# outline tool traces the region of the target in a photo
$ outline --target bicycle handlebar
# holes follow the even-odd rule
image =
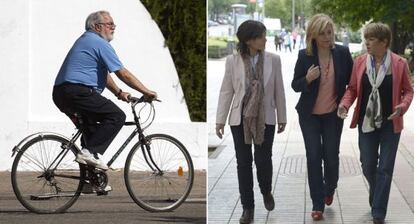
[[[144,119],[144,121],[140,120],[141,128],[143,130],[150,126],[152,123],[155,117],[155,111],[154,106],[151,102],[156,101],[161,102],[161,100],[152,98],[145,95],[144,95],[139,98],[129,95],[128,98],[129,102],[130,102],[133,114],[134,114],[135,122],[137,122],[137,119],[141,118],[141,111],[149,104],[150,110],[147,119]],[[148,103],[141,106],[143,107],[138,110],[138,115],[136,114],[135,109],[135,107],[140,103]]]
[[[143,96],[139,98],[131,96],[128,97],[128,98],[132,105],[133,104],[135,103],[136,104],[144,102],[147,103],[152,103],[152,101],[156,101],[160,102],[162,101],[158,99],[148,98],[144,96],[146,95],[143,95]]]

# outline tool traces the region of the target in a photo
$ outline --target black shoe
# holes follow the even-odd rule
[[[86,194],[90,194],[95,193],[95,191],[91,185],[90,183],[85,182],[82,188],[82,189],[81,193]]]
[[[252,222],[254,218],[254,208],[252,209],[243,209],[243,212],[241,218],[239,219],[239,223],[242,224],[248,224]]]
[[[273,210],[275,205],[273,195],[270,193],[263,195],[263,199],[265,208],[269,211],[272,211]]]
[[[385,223],[384,219],[382,219],[374,218],[373,221],[374,224],[384,224]]]

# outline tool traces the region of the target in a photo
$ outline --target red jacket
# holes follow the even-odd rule
[[[407,60],[391,52],[392,80],[392,104],[393,108],[398,105],[402,106],[402,113],[400,117],[393,118],[394,133],[399,133],[403,128],[403,118],[402,116],[408,109],[413,98],[413,88],[411,82],[410,72],[406,61]],[[366,62],[367,54],[363,54],[355,59],[350,82],[342,99],[340,104],[344,105],[348,109],[352,105],[356,98],[358,98],[356,107],[355,107],[350,127],[355,128],[358,122],[361,104],[362,92],[362,84],[361,86],[362,77],[365,73],[366,67]]]

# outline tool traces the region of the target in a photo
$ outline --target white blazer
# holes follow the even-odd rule
[[[225,124],[229,112],[230,110],[229,125],[234,126],[240,125],[241,121],[242,107],[242,101],[245,94],[245,77],[246,77],[243,60],[240,54],[236,54],[227,56],[226,61],[225,72],[220,92],[216,116],[216,124]],[[276,123],[287,123],[286,110],[286,105],[283,81],[282,77],[280,56],[268,52],[264,52],[264,66],[263,70],[264,86],[264,95],[265,123],[269,125],[275,125]]]

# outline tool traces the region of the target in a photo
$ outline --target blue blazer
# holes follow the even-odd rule
[[[294,71],[294,77],[291,84],[292,87],[295,92],[301,92],[300,98],[295,108],[300,116],[311,116],[318,94],[320,82],[320,77],[313,81],[308,85],[305,78],[308,70],[312,65],[319,66],[318,54],[316,45],[314,43],[313,50],[313,56],[306,55],[306,49],[300,50]],[[349,51],[349,48],[335,44],[335,48],[331,49],[334,67],[335,83],[335,89],[337,97],[336,101],[338,105],[344,94],[347,86],[349,82],[352,71],[353,64],[353,60]]]

